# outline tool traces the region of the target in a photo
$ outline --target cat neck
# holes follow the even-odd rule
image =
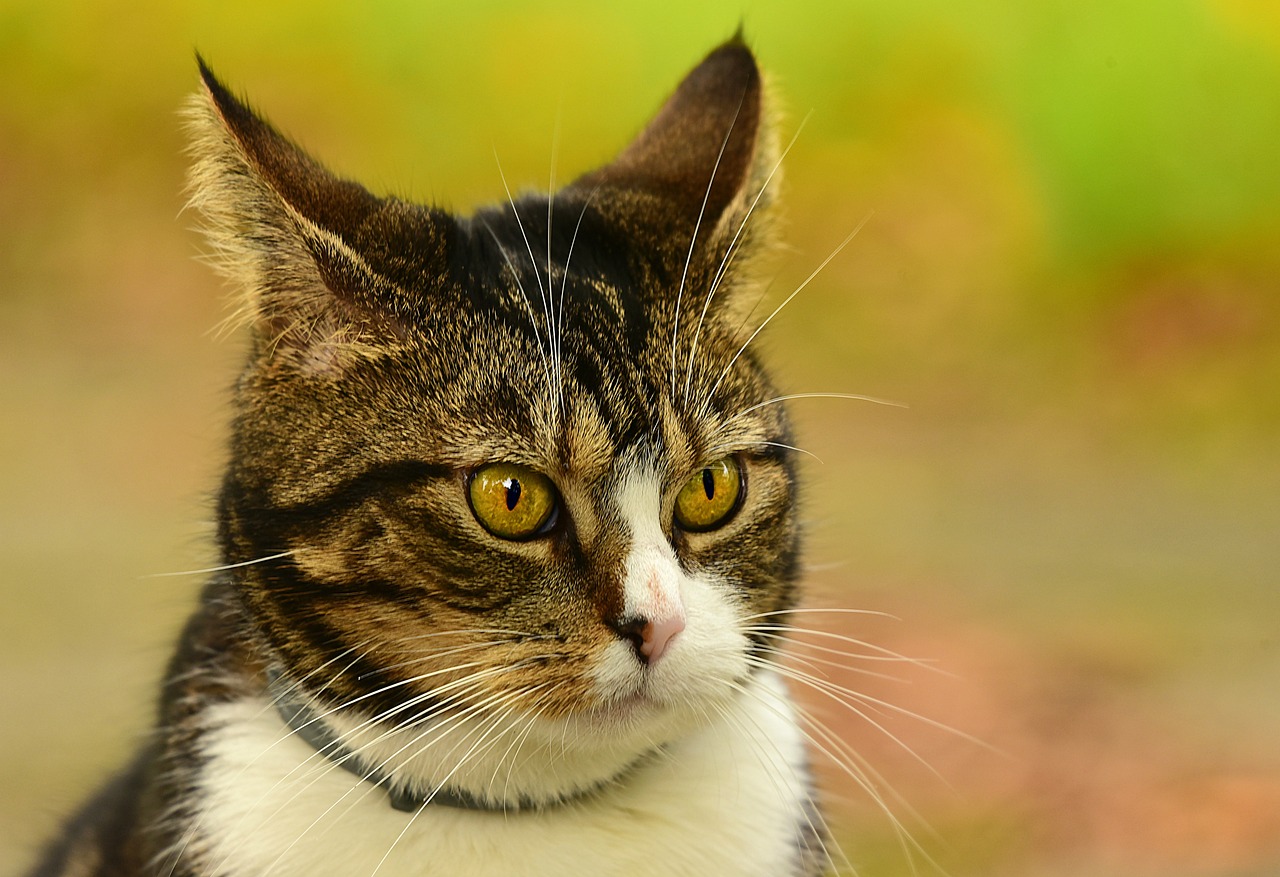
[[[621,784],[644,764],[657,758],[664,747],[655,746],[640,754],[617,773],[602,779],[594,785],[541,796],[476,794],[464,788],[445,785],[425,785],[413,782],[411,776],[398,776],[381,764],[368,764],[369,759],[347,747],[342,737],[326,720],[326,713],[318,712],[296,686],[286,684],[279,669],[268,669],[268,691],[279,715],[297,736],[330,762],[370,784],[384,788],[391,808],[405,812],[417,812],[430,805],[480,811],[507,813],[553,809],[590,798],[610,786]]]
[[[394,727],[350,708],[339,710],[283,677],[277,668],[267,670],[268,695],[289,732],[313,749],[313,764],[322,759],[385,791],[390,808],[414,813],[431,806],[504,813],[546,811],[588,799],[626,783],[654,763],[661,762],[667,743],[693,731],[689,717],[641,707],[610,714],[563,720],[540,718],[511,719],[499,727],[492,716],[444,715],[430,722]]]

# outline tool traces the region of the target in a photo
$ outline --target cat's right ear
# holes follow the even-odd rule
[[[238,304],[232,321],[250,324],[269,363],[321,374],[339,371],[354,358],[373,355],[395,342],[423,308],[423,289],[408,290],[404,277],[441,277],[457,227],[447,214],[372,195],[359,184],[335,176],[237,99],[197,56],[203,88],[191,101],[189,115],[194,159],[190,175],[191,203],[202,215],[214,262],[237,286]],[[416,258],[411,267],[388,257],[389,249],[409,240]]]
[[[668,267],[678,275],[693,254],[689,242],[695,242],[702,259],[711,266],[723,266],[731,250],[743,251],[749,257],[772,246],[773,205],[778,167],[776,137],[766,101],[766,88],[755,58],[740,33],[708,54],[682,81],[646,127],[614,161],[579,178],[568,189],[590,197],[596,208],[623,226],[631,238],[664,255]]]

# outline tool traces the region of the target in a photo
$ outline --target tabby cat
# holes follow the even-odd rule
[[[752,349],[759,259],[770,248],[777,153],[760,74],[751,52],[737,37],[708,54],[618,158],[547,197],[530,195],[463,217],[370,192],[329,172],[239,101],[200,63],[203,89],[193,104],[193,196],[219,263],[235,284],[253,347],[235,394],[230,460],[217,507],[222,563],[183,634],[163,689],[156,730],[134,762],[74,818],[35,875],[381,875],[594,875],[818,875],[828,863],[799,723],[776,663],[779,634],[796,599],[799,533],[792,440],[781,400]]]

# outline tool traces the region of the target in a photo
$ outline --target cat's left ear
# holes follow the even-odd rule
[[[754,255],[769,237],[773,203],[778,184],[776,138],[767,112],[765,87],[754,56],[739,34],[714,50],[688,74],[643,131],[613,162],[581,177],[568,188],[584,196],[589,193],[596,208],[621,224],[630,236],[667,252],[665,261],[682,266],[696,235],[695,254],[717,267],[730,248]]]
[[[375,196],[357,183],[338,178],[236,98],[198,57],[204,91],[193,98],[190,114],[195,162],[191,174],[192,203],[203,215],[215,262],[238,287],[238,318],[252,327],[266,363],[311,373],[337,373],[355,358],[372,355],[396,344],[408,325],[421,320],[432,282],[442,282],[457,229],[453,218],[442,211]]]

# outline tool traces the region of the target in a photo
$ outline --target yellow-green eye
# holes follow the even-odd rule
[[[742,492],[742,474],[737,458],[729,456],[697,471],[684,485],[677,496],[675,504],[675,520],[680,527],[688,531],[708,531],[725,524],[738,507]]]
[[[510,540],[523,540],[539,535],[550,529],[557,507],[557,494],[551,481],[544,475],[528,467],[510,463],[493,463],[481,467],[474,472],[468,484],[468,496],[475,518],[493,535]]]

